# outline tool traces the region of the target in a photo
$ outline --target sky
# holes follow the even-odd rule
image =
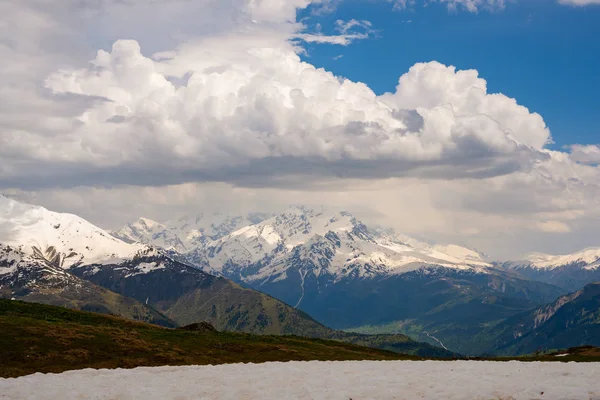
[[[0,57],[8,61],[0,65],[0,191],[20,200],[79,215],[110,230],[143,216],[163,221],[182,215],[203,212],[277,211],[298,203],[352,211],[367,223],[386,225],[403,233],[440,242],[466,244],[499,259],[513,259],[533,251],[565,253],[600,244],[600,101],[598,97],[600,86],[600,0],[83,0],[5,0],[0,3]]]

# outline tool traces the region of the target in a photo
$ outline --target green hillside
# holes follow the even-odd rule
[[[37,372],[56,373],[71,369],[94,368],[131,368],[139,366],[178,365],[196,365],[247,362],[285,361],[298,360],[383,360],[418,359],[414,356],[404,356],[391,352],[332,341],[302,338],[294,336],[263,336],[225,332],[195,331],[167,328],[95,313],[77,311],[59,307],[15,301],[0,300],[0,377],[15,377]]]

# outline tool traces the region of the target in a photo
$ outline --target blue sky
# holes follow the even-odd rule
[[[312,28],[319,22],[325,34],[333,34],[334,21],[357,19],[370,21],[377,33],[367,40],[356,41],[346,47],[330,45],[308,45],[308,54],[303,57],[310,63],[351,79],[364,82],[379,94],[394,89],[399,76],[417,62],[437,61],[463,69],[476,69],[487,82],[489,92],[506,94],[531,110],[541,114],[551,130],[555,144],[549,147],[557,149],[566,144],[595,144],[600,142],[600,12],[600,5],[583,7],[569,7],[551,1],[533,0],[508,3],[504,10],[471,12],[463,11],[449,11],[444,4],[417,5],[408,10],[394,11],[389,3],[349,0],[340,3],[334,13],[314,16],[310,8],[299,13],[299,19],[310,17],[304,22]]]

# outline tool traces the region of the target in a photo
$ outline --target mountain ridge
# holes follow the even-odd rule
[[[600,281],[600,248],[589,248],[567,255],[551,255],[539,253],[535,253],[522,261],[517,261],[498,263],[495,264],[501,268],[518,273],[527,278],[555,285],[560,287],[568,291],[576,291],[591,283]]]
[[[600,346],[600,282],[586,285],[583,289],[560,297],[554,301],[510,318],[496,325],[481,333],[475,338],[480,342],[487,342],[492,354],[499,355],[509,355],[528,354],[536,352],[547,352],[557,349],[590,345],[595,346]]]

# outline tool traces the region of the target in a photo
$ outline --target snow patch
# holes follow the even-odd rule
[[[58,399],[72,400],[87,398],[110,399],[184,400],[201,399],[375,399],[414,398],[437,399],[485,399],[489,398],[522,399],[587,399],[600,397],[600,363],[545,363],[453,361],[329,362],[310,362],[248,364],[235,364],[211,366],[139,368],[128,370],[84,370],[67,372],[62,374],[36,374],[14,379],[0,379],[0,390],[5,400],[30,399],[45,400]]]
[[[133,272],[127,274],[125,277],[129,277],[139,275],[146,274],[152,271],[163,269],[165,269],[165,266],[160,262],[153,262],[149,263],[141,263],[137,265],[136,266],[133,271]]]

